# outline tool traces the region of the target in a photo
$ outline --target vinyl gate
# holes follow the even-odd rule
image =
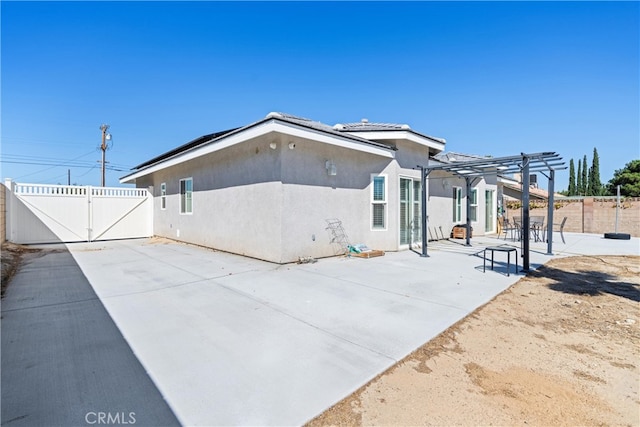
[[[153,235],[153,198],[147,189],[32,184],[16,183],[8,180],[5,184],[7,188],[6,207],[6,231],[7,241],[22,244],[91,241],[146,237]]]

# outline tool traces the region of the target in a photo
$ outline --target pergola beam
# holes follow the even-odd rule
[[[530,154],[523,153],[519,155],[497,158],[490,158],[434,165],[429,165],[427,159],[427,166],[417,166],[421,169],[423,190],[422,194],[423,212],[422,218],[423,244],[422,256],[427,256],[426,228],[428,224],[426,212],[427,199],[426,194],[427,178],[431,171],[444,171],[458,176],[465,179],[467,194],[466,246],[470,246],[471,223],[470,214],[470,196],[472,178],[517,173],[522,173],[522,197],[523,215],[522,219],[523,235],[522,243],[523,271],[529,271],[529,242],[528,238],[530,229],[529,218],[529,177],[532,172],[548,172],[549,190],[548,201],[549,205],[547,213],[547,254],[552,255],[553,208],[554,200],[554,186],[555,170],[566,169],[565,162],[556,152],[541,152]]]

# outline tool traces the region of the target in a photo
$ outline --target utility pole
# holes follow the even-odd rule
[[[100,148],[102,152],[101,171],[101,186],[105,188],[105,153],[108,148],[106,142],[107,140],[111,139],[111,135],[107,133],[109,125],[105,124],[101,124],[100,128],[102,132],[102,140]]]

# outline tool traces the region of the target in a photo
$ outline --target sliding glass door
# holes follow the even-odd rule
[[[400,245],[406,245],[416,243],[421,241],[421,222],[420,218],[421,210],[421,184],[420,180],[415,180],[408,178],[400,178]]]

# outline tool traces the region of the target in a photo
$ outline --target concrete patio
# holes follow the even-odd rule
[[[519,243],[490,237],[473,238],[471,247],[464,246],[462,240],[430,242],[428,259],[408,250],[370,259],[335,257],[308,264],[278,265],[161,239],[149,239],[71,244],[66,245],[126,341],[180,422],[185,425],[299,425],[308,421],[516,282],[525,273],[506,275],[506,257],[497,255],[495,270],[482,272],[483,258],[477,255],[486,245],[507,244],[519,247]],[[554,243],[554,256],[546,255],[546,243],[531,243],[530,268],[536,268],[556,256],[611,254],[640,255],[639,239],[624,241],[607,240],[598,235],[564,233],[568,244]]]

